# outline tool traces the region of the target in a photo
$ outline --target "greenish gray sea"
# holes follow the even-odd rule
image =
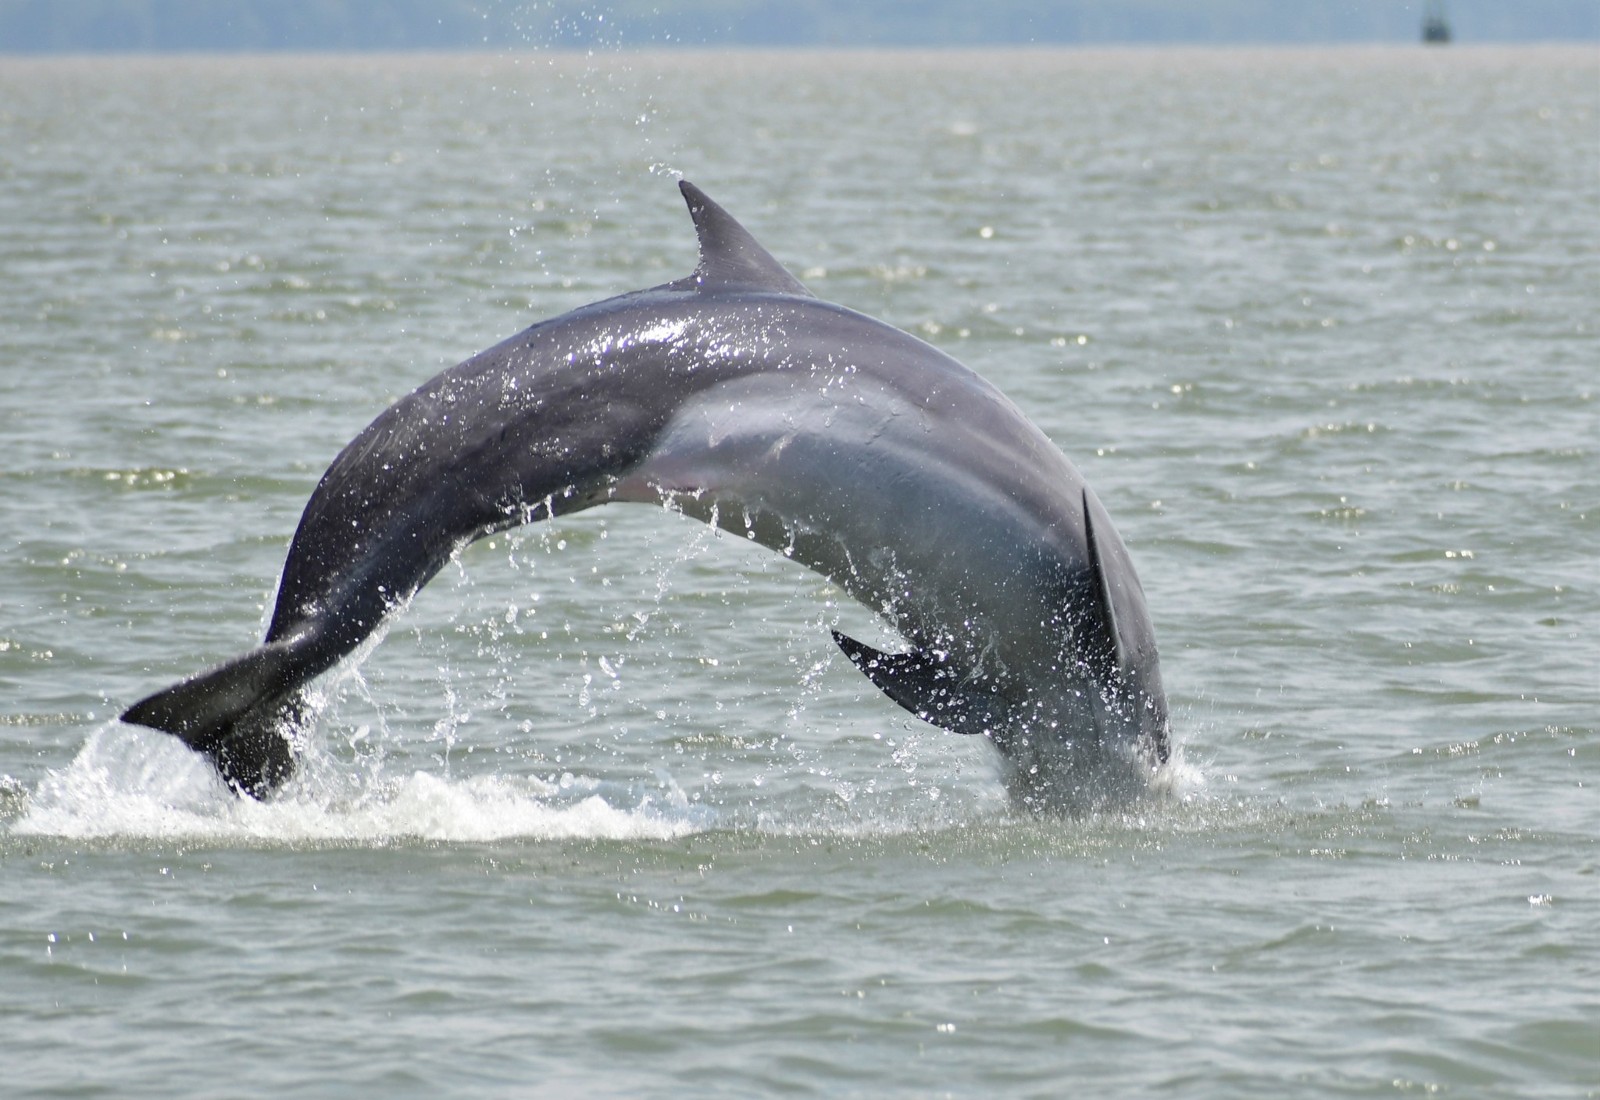
[[[1600,1096],[1600,341],[1600,57],[1592,47],[1527,49],[0,59],[0,1052],[8,1096],[591,1096]],[[174,740],[117,723],[122,706],[255,643],[298,514],[327,463],[379,410],[442,368],[564,309],[688,273],[695,240],[672,180],[705,187],[818,293],[930,339],[1003,388],[1080,466],[1132,547],[1156,625],[1181,757],[1158,794],[1120,814],[1040,821],[1009,809],[988,744],[916,724],[834,651],[827,626],[887,641],[869,614],[793,563],[660,509],[612,507],[478,543],[432,584],[361,663],[332,678],[305,774],[275,802],[239,803]]]

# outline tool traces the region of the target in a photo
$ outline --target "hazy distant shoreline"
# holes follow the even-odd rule
[[[975,6],[960,0],[925,0],[915,5],[864,5],[855,0],[435,0],[426,3],[363,0],[0,0],[0,55],[224,52],[308,52],[698,49],[702,48],[905,49],[1027,46],[1272,45],[1411,43],[1420,41],[1425,4],[1377,0],[1346,0],[1338,5],[1290,5],[1264,0],[998,0]],[[1457,43],[1600,42],[1600,6],[1589,0],[1449,0],[1444,5]]]
[[[1489,58],[1529,53],[1600,64],[1595,44],[1581,41],[1554,40],[1534,42],[1485,42],[1452,47],[1449,51],[1403,42],[1270,43],[1200,43],[988,44],[964,46],[836,46],[814,45],[773,46],[737,44],[622,47],[599,51],[570,47],[504,47],[366,50],[350,49],[128,51],[24,53],[0,53],[0,63],[10,66],[69,64],[208,62],[236,64],[242,61],[293,64],[309,60],[357,63],[448,61],[475,59],[505,61],[536,58],[550,63],[574,61],[589,65],[636,61],[691,61],[697,58],[803,60],[807,58],[932,60],[940,58],[978,60],[1002,55],[1023,59],[1034,57],[1125,58],[1139,55],[1227,59],[1231,57],[1303,57],[1316,55],[1345,58],[1391,57],[1407,52]]]

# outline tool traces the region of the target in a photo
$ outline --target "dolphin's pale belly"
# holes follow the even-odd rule
[[[962,428],[873,380],[851,375],[823,380],[795,371],[740,378],[705,391],[678,409],[646,460],[617,486],[618,499],[656,501],[668,492],[687,513],[758,541],[832,579],[885,619],[917,647],[957,652],[970,672],[1029,675],[1057,663],[1068,643],[1057,609],[1065,581],[1084,570],[1084,556],[1071,515],[1047,516],[1025,507],[1002,477],[947,459],[929,441]],[[1073,501],[1082,480],[1061,460],[1062,499]]]

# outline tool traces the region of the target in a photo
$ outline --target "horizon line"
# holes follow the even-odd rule
[[[690,53],[916,53],[937,54],[1068,51],[1122,51],[1179,49],[1208,50],[1295,49],[1401,49],[1440,54],[1484,48],[1532,48],[1600,46],[1600,38],[1569,37],[1456,40],[1446,45],[1425,43],[1419,38],[1340,38],[1317,40],[1282,38],[1224,40],[1194,39],[1059,41],[1002,41],[975,43],[858,42],[854,43],[656,42],[641,44],[481,44],[358,46],[343,45],[147,47],[143,48],[65,48],[8,50],[0,44],[0,59],[280,56],[384,56],[552,54],[582,56]]]

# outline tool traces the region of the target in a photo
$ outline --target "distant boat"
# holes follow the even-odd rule
[[[1428,44],[1446,44],[1451,41],[1452,35],[1442,0],[1433,0],[1427,5],[1422,28],[1422,41]]]

